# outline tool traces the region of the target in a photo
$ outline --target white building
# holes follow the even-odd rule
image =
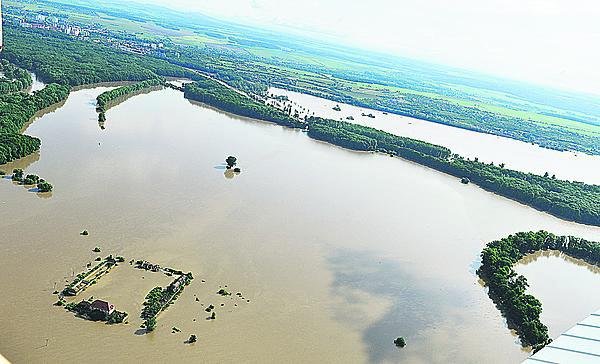
[[[1,5],[1,0],[0,1],[0,52],[3,48],[3,37],[2,20]]]

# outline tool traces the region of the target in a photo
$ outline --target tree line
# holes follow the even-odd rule
[[[291,117],[284,112],[268,105],[263,104],[253,100],[209,78],[204,78],[193,83],[186,84],[184,92],[185,98],[201,102],[228,112],[238,115],[276,123],[285,126],[295,128],[303,127],[303,123]]]
[[[149,89],[153,87],[164,85],[166,81],[163,77],[157,77],[149,80],[143,81],[129,85],[124,86],[111,90],[105,92],[97,96],[97,105],[96,110],[99,114],[99,121],[106,121],[105,113],[111,105],[109,104],[119,98],[131,95],[137,92]]]
[[[346,143],[354,144],[358,141],[359,150],[374,151],[379,151],[387,153],[396,154],[400,153],[404,149],[410,149],[436,158],[445,159],[451,157],[451,151],[447,148],[411,138],[397,136],[386,132],[369,127],[351,123],[316,117],[311,117],[306,120],[309,127],[308,134],[310,137],[326,141],[334,135],[337,140],[344,139]]]
[[[526,292],[528,286],[527,279],[515,272],[513,266],[524,257],[535,252],[551,250],[559,251],[575,258],[581,259],[592,265],[600,265],[600,243],[570,236],[557,236],[544,230],[536,232],[521,232],[487,244],[481,254],[482,264],[477,273],[485,282],[489,288],[488,294],[506,318],[509,326],[517,331],[523,346],[531,346],[535,352],[551,341],[548,335],[548,329],[540,320],[542,306],[540,301]]]
[[[209,78],[185,86],[185,98],[196,100],[235,114],[273,122],[281,125],[298,128],[308,128],[308,136],[353,150],[381,152],[400,157],[475,183],[487,190],[565,219],[587,224],[600,226],[600,186],[561,180],[547,176],[543,176],[506,169],[502,166],[466,159],[457,154],[453,154],[448,148],[409,138],[398,136],[369,127],[346,122],[312,117],[302,122],[271,106],[259,103]]]
[[[0,165],[30,154],[39,149],[40,145],[40,139],[19,133],[24,126],[38,111],[65,100],[69,93],[69,87],[64,85],[50,84],[43,89],[35,92],[30,95],[23,93],[13,93],[0,95]]]
[[[43,81],[49,83],[56,83],[74,86],[104,82],[129,81],[143,81],[161,76],[166,77],[177,77],[198,78],[197,74],[184,68],[156,58],[128,53],[95,43],[76,40],[65,34],[41,30],[29,29],[7,26],[5,30],[5,46],[1,56],[20,67],[32,71]]]
[[[31,86],[33,81],[31,75],[28,71],[18,67],[3,58],[0,62],[0,71],[5,76],[2,78],[0,78],[0,93],[4,93],[17,92],[24,90]]]
[[[600,186],[562,180],[547,176],[543,176],[511,170],[498,166],[464,158],[452,152],[447,148],[412,139],[394,135],[372,128],[342,121],[328,120],[314,117],[306,120],[309,127],[308,135],[313,138],[325,141],[351,149],[366,151],[374,151],[386,153],[404,158],[460,178],[466,178],[487,190],[509,198],[562,218],[582,223],[600,226]]]

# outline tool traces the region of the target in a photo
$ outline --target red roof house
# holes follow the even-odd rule
[[[90,308],[93,310],[97,310],[105,313],[110,315],[115,309],[115,306],[106,301],[100,300],[96,300],[94,301],[93,301]]]

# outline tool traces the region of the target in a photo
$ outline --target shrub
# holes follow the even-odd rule
[[[406,342],[404,338],[403,337],[399,337],[394,340],[394,344],[398,347],[404,347],[406,346]]]

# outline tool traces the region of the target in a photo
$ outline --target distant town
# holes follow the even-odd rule
[[[163,57],[165,46],[163,42],[152,42],[142,41],[128,34],[128,36],[111,31],[99,24],[89,24],[72,21],[63,16],[48,14],[44,14],[15,7],[7,6],[4,13],[3,23],[7,25],[18,26],[23,28],[42,29],[63,33],[78,39],[107,45],[121,50],[127,52],[142,55],[151,55]]]

